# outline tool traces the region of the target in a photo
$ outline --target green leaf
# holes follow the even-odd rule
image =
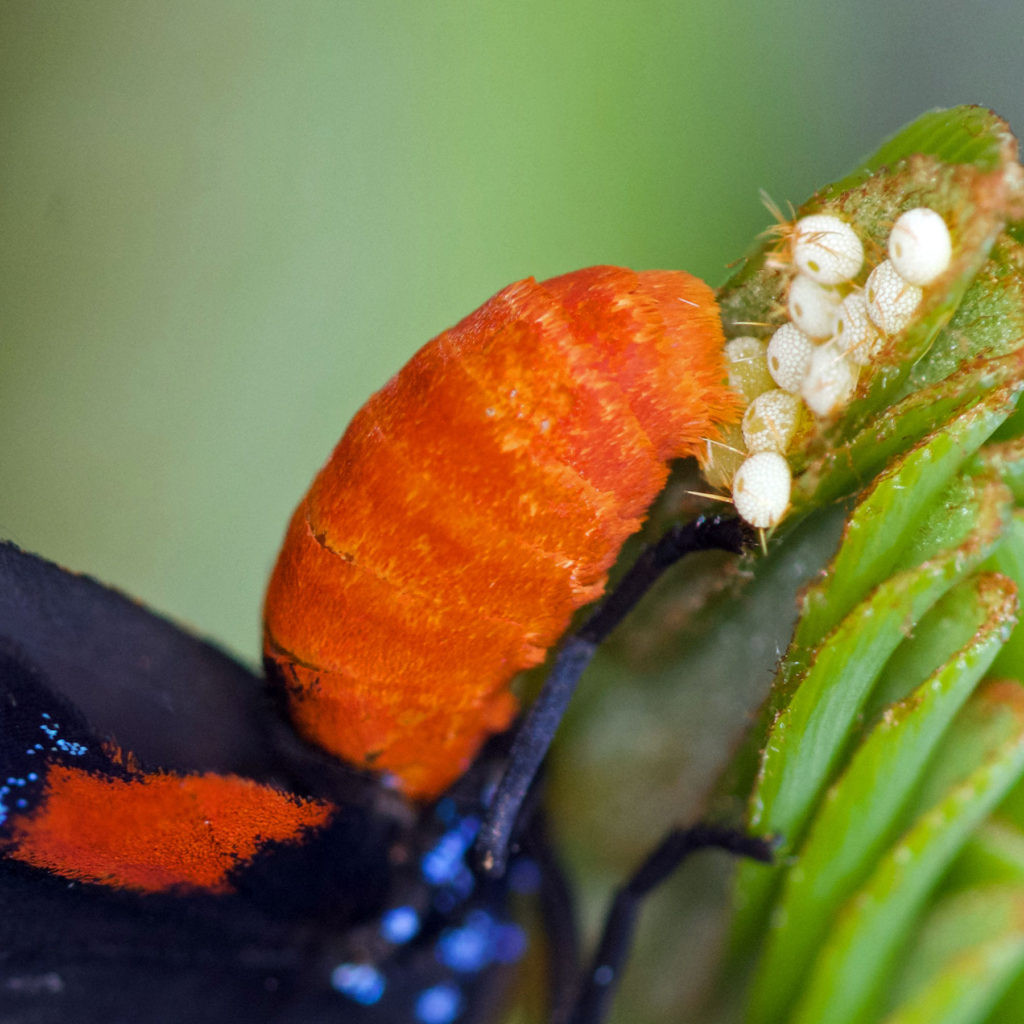
[[[870,1020],[881,989],[920,910],[945,869],[972,832],[1024,771],[1024,693],[1018,686],[1012,701],[1004,691],[984,691],[974,703],[974,726],[987,724],[985,718],[1013,720],[1011,736],[994,745],[991,739],[1009,725],[1004,721],[974,737],[986,755],[984,761],[945,793],[878,862],[870,878],[846,904],[810,972],[810,976],[792,1019],[793,1024],[865,1024]]]
[[[1008,440],[987,444],[981,456],[984,460],[984,464],[999,474],[1006,484],[1011,488],[1016,504],[1024,504],[1024,439],[1018,437]],[[993,438],[997,438],[1010,421],[1016,417],[1016,412],[993,433]]]
[[[1024,344],[1024,246],[1005,233],[999,237],[987,261],[975,277],[951,319],[922,358],[914,365],[905,389],[911,393],[947,378],[968,360],[980,357],[996,357],[1010,353]]]
[[[863,721],[867,725],[857,730],[860,737],[879,720],[890,714],[894,705],[906,700],[923,681],[955,658],[957,652],[971,644],[986,624],[991,603],[980,599],[976,588],[983,585],[988,596],[993,596],[996,592],[1014,594],[1015,589],[1011,581],[995,573],[990,581],[979,573],[943,596],[915,626],[912,632],[887,663],[864,708]],[[1004,640],[1016,620],[1012,609],[1008,609],[992,639],[998,644]],[[982,565],[989,567],[991,558]]]
[[[821,581],[807,590],[800,620],[769,705],[773,729],[777,729],[797,686],[811,671],[812,663],[827,658],[829,665],[814,666],[821,690],[841,690],[831,661],[850,661],[849,670],[863,679],[864,695],[875,677],[867,678],[867,660],[883,663],[902,638],[900,616],[914,606],[921,615],[955,579],[943,575],[950,565],[969,571],[961,556],[982,558],[1001,533],[1007,497],[1001,489],[989,494],[987,485],[971,484],[971,493],[958,495],[956,516],[947,515],[948,501],[939,501],[938,528],[921,544],[921,524],[927,520],[927,512],[945,492],[955,471],[1005,417],[1006,409],[994,396],[968,410],[941,432],[911,451],[880,478],[857,507],[848,524],[841,547]],[[827,635],[842,628],[848,650],[833,652],[821,649]],[[809,707],[823,698],[813,684],[803,703]],[[872,650],[872,638],[888,635],[887,650]],[[870,649],[868,660],[849,657],[854,646]],[[932,561],[928,574],[915,571],[917,562]],[[966,539],[977,530],[982,549]],[[879,613],[889,612],[889,622],[878,619]],[[904,575],[892,575],[899,566],[905,566]],[[856,610],[869,594],[872,602]],[[791,822],[773,822],[784,830]]]
[[[956,418],[948,426],[913,449],[876,480],[851,517],[841,547],[825,580],[808,591],[792,646],[812,650],[865,595],[898,568],[909,568],[928,557],[909,544],[920,530],[930,506],[946,488],[957,469],[971,456],[1009,414],[1011,408],[999,392],[982,400]],[[948,533],[944,543],[952,543],[960,524],[943,514],[938,519],[938,528]]]
[[[889,656],[905,638],[906,623],[919,620],[937,599],[981,561],[998,537],[1004,508],[993,503],[986,507],[991,514],[981,521],[979,532],[958,548],[950,549],[916,569],[902,571],[884,582],[836,628],[816,654],[787,707],[779,713],[772,725],[752,803],[751,824],[755,829],[784,834],[789,842],[796,839],[812,802],[825,784],[845,744],[847,735]]]
[[[867,875],[941,736],[994,657],[1017,606],[1015,589],[1003,577],[983,576],[964,581],[944,601],[962,614],[957,623],[967,644],[904,699],[889,710],[861,744],[848,767],[826,797],[794,865],[789,869],[783,893],[773,914],[768,944],[759,964],[748,1019],[753,1024],[777,1021],[799,988],[805,970],[839,905]]]
[[[931,914],[908,950],[909,960],[903,967],[896,991],[896,1008],[884,1018],[883,1024],[979,1024],[1024,965],[1024,886],[991,885],[961,893],[941,904]]]
[[[910,544],[930,508],[940,498],[954,473],[1004,419],[1011,409],[1002,389],[978,401],[959,415],[946,429],[913,449],[879,478],[852,515],[837,555],[819,583],[809,588],[802,603],[800,620],[775,684],[757,723],[723,786],[749,791],[771,728],[786,707],[828,632],[898,566],[928,557],[920,544]],[[932,549],[962,544],[966,532],[974,527],[970,503],[964,496],[957,504],[958,516],[940,515],[937,534],[931,536]],[[849,644],[857,643],[857,622],[848,622]],[[941,594],[941,587],[921,606],[921,613]],[[882,605],[899,601],[884,594],[877,597]],[[875,612],[867,608],[862,614],[871,619]],[[864,680],[868,689],[874,677]],[[991,525],[997,533],[1001,522]],[[904,580],[904,589],[912,585]],[[880,652],[882,663],[887,655]]]
[[[994,882],[1004,882],[1024,885],[1024,833],[1012,823],[1002,819],[998,812],[978,829],[965,846],[945,881],[946,886],[954,889]]]
[[[905,570],[884,581],[838,625],[794,680],[791,700],[773,711],[751,800],[750,823],[753,830],[782,836],[783,851],[796,849],[813,805],[830,780],[848,743],[859,713],[889,657],[905,639],[907,623],[917,622],[945,592],[971,572],[998,541],[1007,515],[1007,494],[1003,485],[976,481],[974,530],[956,547],[946,549],[917,568]],[[738,903],[733,932],[738,949],[749,947],[760,930],[779,878],[779,869],[770,870],[747,863],[739,866],[737,887]],[[794,644],[794,660],[805,663],[804,650]],[[878,519],[877,528],[884,529],[884,520]]]
[[[783,527],[787,528],[811,510],[834,501],[863,487],[893,459],[901,455],[927,435],[983,398],[1002,394],[1011,416],[1016,411],[1024,372],[1024,352],[1017,351],[1007,356],[964,367],[945,380],[906,397],[883,416],[813,459],[794,483],[791,510]]]
[[[980,170],[997,171],[1007,159],[1012,159],[1016,149],[1016,141],[1005,122],[991,110],[980,106],[962,106],[931,110],[889,137],[874,155],[868,158],[852,173],[831,187],[840,191],[856,188],[869,174],[914,154],[930,154],[949,164],[972,164]]]
[[[1024,592],[1024,512],[1017,510],[1002,542],[985,564],[1008,577]],[[1018,625],[1007,639],[992,668],[993,675],[1002,676],[1024,680],[1024,630]]]

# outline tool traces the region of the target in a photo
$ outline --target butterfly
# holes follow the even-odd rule
[[[265,617],[266,680],[110,589],[6,545],[0,548],[0,882],[4,897],[0,1022],[225,1020],[442,1024],[490,1019],[527,938],[507,909],[511,890],[539,890],[553,936],[553,1017],[598,1022],[626,953],[637,903],[694,848],[717,846],[766,860],[769,844],[720,827],[674,828],[635,875],[612,910],[592,968],[580,982],[567,888],[547,838],[536,775],[565,704],[591,654],[662,570],[692,549],[741,547],[748,537],[736,520],[714,518],[678,528],[651,550],[557,655],[543,694],[521,721],[507,684],[517,671],[541,660],[578,607],[602,593],[608,567],[665,480],[668,459],[689,453],[737,408],[723,378],[717,308],[706,285],[676,271],[643,275],[606,267],[511,286],[425,348],[363,408],[295,513],[268,591]]]

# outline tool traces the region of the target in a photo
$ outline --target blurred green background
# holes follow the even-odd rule
[[[930,106],[979,101],[1024,128],[1024,12],[1018,0],[970,5],[866,0],[779,2],[480,3],[228,2],[0,1],[0,535],[129,591],[253,660],[257,654],[260,593],[290,510],[358,405],[422,343],[511,280],[600,262],[685,267],[717,283],[767,219],[757,189],[794,201],[844,170],[889,132]]]

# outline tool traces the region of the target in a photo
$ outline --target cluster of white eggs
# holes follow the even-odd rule
[[[731,384],[749,402],[742,421],[743,438],[748,454],[732,478],[732,496],[739,516],[760,530],[779,524],[789,504],[792,480],[785,454],[807,414],[826,419],[835,417],[854,395],[859,371],[879,353],[886,338],[897,334],[910,323],[927,287],[947,270],[952,254],[951,236],[941,215],[921,206],[901,214],[888,238],[888,258],[872,269],[862,289],[854,284],[864,262],[864,246],[851,225],[836,216],[820,213],[800,219],[788,230],[791,274],[786,301],[789,320],[777,329],[768,342],[749,336],[734,338],[725,348]]]

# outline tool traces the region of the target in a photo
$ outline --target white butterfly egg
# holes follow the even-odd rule
[[[793,260],[800,273],[823,285],[834,285],[850,280],[857,275],[862,265],[864,256],[862,243],[851,226],[837,217],[823,213],[802,218],[794,225],[792,243]]]
[[[727,368],[729,386],[741,395],[748,403],[765,391],[772,389],[774,385],[767,366],[767,345],[763,340],[750,336],[743,336],[730,340],[724,348]]]
[[[756,528],[769,529],[777,525],[782,519],[789,504],[792,486],[792,478],[789,466],[785,458],[776,452],[761,452],[751,456],[742,463],[733,478],[732,487],[733,502],[740,517]]]
[[[835,325],[838,308],[841,298],[834,290],[819,284],[811,278],[799,273],[790,284],[787,309],[792,322],[810,338],[823,339],[832,335]]]
[[[815,349],[802,389],[802,397],[809,409],[817,416],[827,418],[835,417],[849,401],[853,394],[856,384],[856,372],[833,340]]]
[[[890,234],[888,242],[888,253],[894,268],[905,281],[917,286],[928,286],[949,267],[952,255],[952,242],[948,228],[942,217],[932,209],[920,207],[907,211],[898,218]]]
[[[922,298],[921,288],[905,280],[898,272],[890,260],[885,260],[873,269],[865,284],[865,292],[868,314],[873,323],[886,335],[896,335],[909,324]]]
[[[810,337],[792,323],[786,323],[775,331],[767,347],[767,369],[775,383],[784,390],[799,393],[814,349],[814,344]]]
[[[867,303],[863,293],[858,290],[848,295],[840,304],[835,329],[834,342],[842,354],[853,364],[859,366],[868,365],[881,349],[883,339],[878,330],[868,315]]]
[[[747,409],[742,420],[742,430],[745,443],[749,452],[773,451],[785,453],[795,433],[801,410],[800,397],[780,388],[758,395]]]

